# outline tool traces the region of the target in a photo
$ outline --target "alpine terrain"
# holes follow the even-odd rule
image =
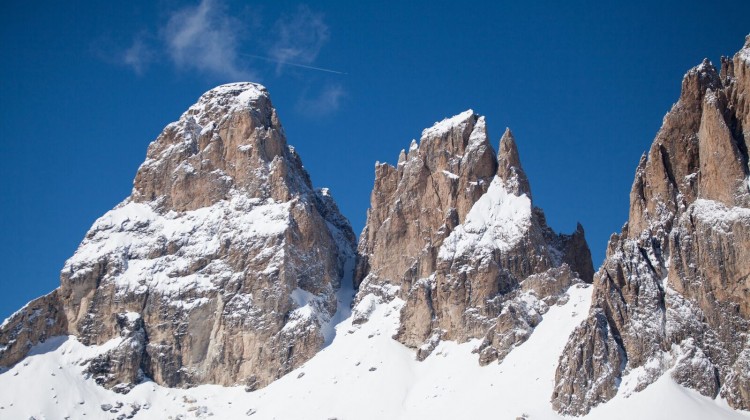
[[[614,234],[609,241],[606,260],[595,276],[591,310],[587,318],[572,334],[560,359],[552,402],[557,410],[566,414],[585,414],[590,408],[615,396],[642,390],[667,373],[678,383],[711,398],[722,397],[733,408],[750,410],[750,212],[750,168],[748,160],[750,141],[750,39],[748,35],[744,46],[732,59],[722,58],[720,72],[707,60],[689,71],[683,79],[680,98],[667,115],[649,151],[640,160],[630,195],[630,215],[620,234]]]
[[[707,60],[684,75],[681,96],[667,116],[650,150],[640,159],[631,191],[629,221],[609,242],[605,261],[596,273],[581,223],[570,235],[553,232],[534,200],[513,133],[506,128],[495,151],[485,118],[469,110],[434,124],[400,154],[395,164],[376,163],[367,221],[358,241],[327,189],[316,189],[284,132],[267,90],[255,83],[232,83],[209,90],[151,143],[128,198],[96,221],[62,271],[60,287],[21,308],[0,325],[0,418],[19,419],[430,419],[559,419],[577,416],[588,419],[750,419],[750,66],[750,37],[733,59],[722,58],[720,72]]]
[[[573,283],[591,283],[593,271],[590,253],[581,226],[571,235],[556,235],[546,224],[543,212],[532,205],[529,183],[521,165],[514,138],[510,130],[506,130],[500,142],[500,153],[496,156],[488,138],[485,119],[469,110],[423,131],[419,145],[413,141],[408,152],[402,150],[397,167],[378,163],[367,222],[359,243],[359,260],[356,280],[359,284],[354,323],[363,322],[372,306],[398,298],[404,303],[400,313],[401,320],[396,338],[407,346],[417,348],[417,358],[421,360],[427,357],[442,339],[463,342],[473,339],[483,339],[476,349],[481,364],[499,361],[528,338],[550,305],[567,300],[566,292]]]
[[[11,366],[24,358],[32,346],[56,335],[73,335],[84,345],[108,345],[109,349],[86,362],[85,375],[103,386],[124,393],[146,378],[164,386],[183,387],[207,383],[246,386],[249,390],[264,386],[310,359],[334,335],[331,322],[342,299],[351,294],[351,275],[355,258],[353,232],[326,190],[314,191],[297,153],[286,143],[284,132],[265,88],[256,84],[240,83],[218,87],[204,94],[178,121],[169,125],[149,147],[147,157],[137,172],[131,196],[95,222],[61,272],[61,286],[50,294],[31,302],[3,323],[0,333],[0,365]]]

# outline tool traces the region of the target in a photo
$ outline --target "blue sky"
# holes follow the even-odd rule
[[[495,148],[506,125],[513,129],[537,205],[543,208],[553,229],[570,233],[578,220],[584,225],[597,268],[603,259],[607,238],[626,221],[629,191],[638,158],[648,148],[666,112],[678,98],[682,75],[706,56],[717,64],[720,55],[734,54],[750,31],[750,2],[644,1],[420,2],[235,2],[231,0],[98,2],[5,2],[0,19],[0,157],[0,317],[5,317],[31,299],[57,287],[60,270],[95,219],[129,195],[137,167],[144,159],[147,145],[205,91],[218,84],[241,80],[256,81],[268,86],[291,143],[298,149],[315,185],[329,187],[358,234],[364,224],[376,161],[396,162],[400,150],[432,123],[470,108],[486,116]],[[280,65],[280,60],[301,66]]]

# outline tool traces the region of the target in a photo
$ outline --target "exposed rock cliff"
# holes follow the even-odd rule
[[[590,283],[593,270],[590,255],[581,225],[573,235],[556,235],[547,225],[542,211],[532,206],[529,183],[521,166],[514,138],[508,129],[503,136],[498,157],[489,142],[484,118],[468,111],[423,130],[420,142],[413,141],[409,150],[401,152],[397,166],[378,163],[367,222],[359,243],[359,260],[356,279],[360,283],[355,310],[355,322],[364,322],[371,307],[378,301],[403,300],[400,328],[396,338],[408,346],[418,348],[417,358],[426,358],[441,339],[465,341],[476,337],[484,340],[479,349],[481,364],[501,359],[516,346],[527,339],[549,305],[564,297],[569,286],[580,279]]]
[[[326,190],[315,191],[297,153],[286,142],[285,136],[266,89],[250,82],[219,86],[206,93],[149,146],[146,160],[139,168],[130,197],[96,221],[62,271],[60,288],[16,313],[0,330],[0,365],[10,366],[24,356],[30,346],[53,335],[74,334],[85,344],[101,344],[115,339],[112,349],[91,361],[87,370],[102,385],[126,392],[145,375],[166,386],[188,386],[205,383],[244,384],[250,389],[265,385],[308,360],[333,336],[330,321],[338,307],[337,294],[342,281],[351,282],[355,256],[353,232]]]
[[[552,403],[560,413],[580,415],[619,392],[629,393],[643,389],[668,371],[677,382],[711,397],[722,396],[734,408],[750,409],[750,339],[747,332],[750,320],[750,188],[748,160],[750,141],[750,35],[743,48],[731,59],[722,58],[721,73],[707,60],[685,74],[679,100],[668,114],[648,153],[641,158],[631,192],[629,218],[621,233],[610,238],[605,262],[594,277],[593,301],[589,319],[576,329],[560,359]]]

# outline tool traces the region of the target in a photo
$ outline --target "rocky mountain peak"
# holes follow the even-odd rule
[[[425,139],[428,143],[437,140],[431,140],[444,138],[455,132],[459,134],[469,134],[473,128],[479,117],[473,110],[469,109],[452,117],[446,118],[436,123],[432,126],[423,130],[421,136],[420,145]],[[448,146],[460,147],[462,142],[449,143]]]
[[[413,140],[407,155],[407,160],[420,159],[429,170],[434,172],[445,171],[452,174],[458,174],[463,170],[471,170],[476,163],[485,164],[482,160],[486,158],[484,154],[491,148],[486,132],[484,117],[479,116],[472,110],[467,110],[453,117],[437,122],[431,127],[423,130],[418,144]]]
[[[470,110],[440,122],[422,132],[420,143],[413,142],[408,152],[402,151],[397,168],[383,163],[377,166],[367,223],[360,239],[357,277],[359,284],[354,322],[365,322],[371,306],[378,301],[403,300],[397,339],[408,346],[417,348],[418,359],[427,358],[441,340],[467,341],[474,338],[483,339],[479,359],[482,364],[500,360],[529,336],[549,304],[562,300],[568,287],[584,278],[589,281],[593,270],[582,228],[574,235],[556,235],[547,225],[541,210],[533,208],[529,195],[530,191],[512,134],[506,130],[497,157],[489,141],[485,119]]]
[[[288,144],[267,90],[255,83],[234,83],[209,90],[149,145],[145,162],[138,168],[132,195],[96,221],[61,272],[61,287],[16,313],[0,329],[0,366],[10,366],[24,356],[30,347],[52,335],[71,334],[87,346],[119,339],[115,347],[87,361],[85,373],[102,385],[123,393],[147,377],[162,385],[183,387],[207,383],[246,386],[249,390],[266,385],[308,360],[333,338],[333,318],[337,311],[348,311],[355,258],[355,236],[326,188],[315,192],[299,156]]]
[[[419,143],[413,139],[408,151],[401,151],[397,166],[379,162],[375,168],[375,186],[371,195],[371,206],[368,212],[368,222],[362,233],[359,247],[360,251],[356,279],[358,285],[375,265],[380,277],[398,279],[411,267],[416,271],[427,273],[434,269],[434,258],[426,253],[425,242],[440,243],[452,227],[460,223],[477,198],[485,192],[497,168],[496,158],[487,136],[484,118],[469,110],[453,117],[445,119],[423,131]],[[415,260],[423,259],[422,264],[415,265]],[[422,197],[424,201],[414,200],[414,196]],[[387,244],[401,243],[397,246],[386,246]],[[374,252],[374,247],[378,247],[380,251]]]
[[[293,148],[287,146],[284,132],[266,89],[260,85],[252,83],[233,83],[215,88],[207,92],[174,123],[168,125],[160,136],[149,145],[146,161],[141,165],[135,178],[132,199],[136,202],[157,202],[159,208],[179,211],[194,210],[229,198],[237,190],[255,199],[288,201],[293,195],[311,191],[311,182]]]
[[[560,359],[552,401],[556,409],[565,414],[584,414],[593,406],[608,400],[618,393],[628,394],[643,389],[668,371],[677,382],[713,398],[721,395],[735,408],[750,409],[750,351],[747,333],[750,320],[747,262],[750,258],[750,170],[748,163],[750,108],[750,62],[744,58],[747,53],[747,44],[732,60],[723,58],[721,73],[707,60],[687,72],[683,80],[680,98],[667,115],[648,152],[640,159],[631,191],[629,219],[620,235],[613,235],[609,243],[605,262],[594,277],[594,289],[589,318],[574,331]]]
[[[531,189],[526,175],[521,165],[516,143],[511,129],[507,127],[500,141],[498,156],[498,171],[497,175],[503,180],[506,187],[509,191],[516,195],[526,194],[531,200]]]
[[[191,117],[197,124],[206,125],[227,118],[231,118],[234,113],[249,113],[258,127],[270,128],[272,126],[280,126],[276,116],[276,112],[271,103],[270,96],[266,88],[259,84],[247,82],[237,82],[218,86],[202,94],[194,105],[190,106],[178,122],[172,124],[180,125],[181,121],[186,121]]]
[[[683,78],[680,99],[684,106],[695,107],[699,107],[707,89],[715,90],[721,86],[721,81],[719,73],[716,68],[709,59],[705,58],[701,63],[688,71]]]

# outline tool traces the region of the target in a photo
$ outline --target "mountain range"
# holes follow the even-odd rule
[[[685,73],[680,95],[636,169],[627,222],[608,242],[605,261],[595,272],[582,224],[571,234],[553,232],[535,201],[510,128],[504,131],[495,150],[485,118],[469,110],[435,123],[398,155],[397,164],[377,163],[366,224],[358,240],[328,189],[316,189],[285,132],[265,87],[249,82],[222,85],[207,92],[149,145],[144,163],[138,168],[130,196],[96,221],[61,271],[59,288],[23,306],[0,325],[0,418],[135,418],[478,418],[557,419],[567,416],[590,418],[750,418],[750,66],[750,35],[742,49],[717,68],[707,60]]]

